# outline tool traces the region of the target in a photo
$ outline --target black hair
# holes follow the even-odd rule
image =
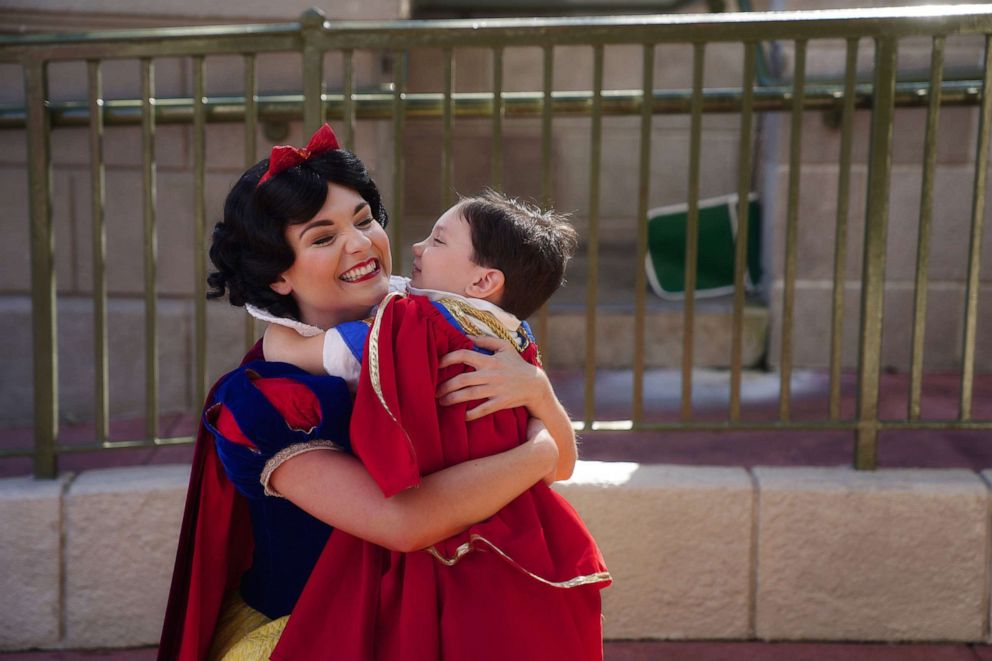
[[[462,200],[460,210],[470,227],[473,250],[473,261],[482,266],[498,269],[504,273],[504,287],[500,307],[522,319],[529,317],[564,283],[565,266],[577,249],[578,235],[564,214],[551,210],[542,212],[538,207],[487,189],[480,195]]]
[[[305,222],[314,217],[326,202],[329,182],[354,189],[369,205],[373,216],[384,228],[389,221],[378,190],[361,160],[346,150],[332,150],[314,156],[258,185],[268,168],[269,160],[265,159],[248,169],[231,189],[225,202],[223,220],[214,226],[209,256],[217,271],[209,274],[207,299],[221,298],[226,293],[231,304],[237,306],[251,304],[277,316],[299,319],[299,308],[293,296],[278,294],[269,286],[294,263],[295,254],[284,235],[288,226]]]

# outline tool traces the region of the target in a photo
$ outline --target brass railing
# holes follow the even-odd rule
[[[334,119],[348,148],[354,144],[356,120],[390,120],[393,133],[393,206],[402,217],[404,187],[403,140],[407,118],[442,119],[441,198],[450,202],[452,191],[454,118],[490,118],[493,139],[492,184],[502,186],[504,118],[539,117],[541,129],[541,180],[544,202],[552,202],[552,118],[574,114],[591,118],[586,319],[585,409],[579,427],[587,431],[627,429],[642,430],[804,429],[847,430],[856,433],[856,467],[874,468],[878,432],[889,429],[992,430],[992,421],[972,419],[980,256],[992,110],[992,6],[974,5],[814,12],[580,18],[328,23],[319,12],[307,12],[298,23],[161,29],[0,37],[0,63],[21,65],[24,79],[25,107],[0,107],[0,129],[27,128],[28,149],[34,361],[34,449],[3,451],[0,455],[33,454],[36,476],[54,477],[58,452],[190,442],[188,438],[159,438],[157,305],[155,126],[168,123],[192,123],[196,266],[194,363],[196,401],[202,401],[207,384],[205,282],[205,131],[209,122],[243,122],[246,164],[255,162],[258,122],[300,119],[307,133],[326,118]],[[789,168],[778,420],[757,422],[741,419],[741,390],[746,240],[737,240],[732,322],[730,404],[726,421],[694,420],[692,397],[695,288],[703,113],[740,114],[738,178],[740,238],[748,237],[746,203],[751,187],[755,113],[790,112]],[[929,251],[938,117],[943,105],[980,106],[968,261],[959,416],[951,420],[921,420],[920,410]],[[87,445],[58,444],[57,343],[50,137],[53,126],[85,126],[89,129],[91,164],[96,439]],[[111,124],[142,125],[146,380],[145,439],[109,442],[104,126]],[[831,334],[829,414],[822,422],[792,420],[793,324],[797,261],[797,232],[803,113],[810,110],[830,110],[840,114],[841,142]],[[680,422],[646,423],[644,405],[646,278],[642,265],[646,257],[653,116],[686,113],[691,118]],[[608,114],[640,117],[634,328],[633,395],[629,420],[594,420],[602,152],[602,118]],[[910,399],[906,420],[882,420],[878,415],[885,257],[894,109],[898,106],[927,107],[927,117],[915,290]],[[841,417],[841,337],[854,112],[869,107],[872,115],[862,281],[856,416]],[[256,55],[286,52],[302,53],[302,94],[264,96],[257,92]],[[593,86],[588,92],[554,90],[555,46],[590,46],[593,54]],[[636,90],[603,90],[604,48],[617,45],[640,46],[643,57],[643,85]],[[504,92],[504,49],[522,46],[543,49],[543,87],[534,91]],[[664,44],[692,45],[692,90],[658,90],[654,81],[655,47]],[[943,80],[945,39],[960,35],[984,35],[984,63],[974,80]],[[458,48],[489,49],[493,60],[491,93],[454,92],[453,53]],[[740,44],[744,65],[740,87],[704,88],[706,47],[716,43]],[[846,41],[845,74],[837,83],[806,82],[806,54],[810,40]],[[141,99],[109,101],[102,98],[101,61],[124,58],[140,60]],[[86,61],[89,99],[77,103],[51,100],[45,75],[50,62]],[[432,93],[408,93],[407,51],[418,47],[442,50],[443,88]],[[792,43],[796,60],[791,83],[757,86],[756,50],[773,41]],[[156,58],[190,58],[193,75],[193,98],[156,99],[154,76]],[[205,57],[240,55],[244,62],[243,96],[207,97]],[[912,36],[933,40],[929,80],[897,81],[896,61],[899,41]],[[392,79],[375,90],[355,90],[353,53],[367,49],[392,54]],[[340,52],[344,65],[341,92],[325,93],[324,54]],[[857,81],[857,50],[862,39],[875,42],[873,81]],[[393,242],[400,242],[401,221],[391,227]],[[546,330],[546,311],[537,325]]]

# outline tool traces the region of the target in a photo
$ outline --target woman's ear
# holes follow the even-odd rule
[[[289,295],[293,289],[291,284],[284,274],[277,277],[279,278],[269,285],[272,290],[281,295]]]
[[[477,277],[466,289],[466,295],[473,298],[488,300],[497,304],[502,294],[505,283],[505,277],[502,271],[492,268],[484,268]]]

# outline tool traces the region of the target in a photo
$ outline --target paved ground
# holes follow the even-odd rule
[[[984,645],[898,645],[876,644],[782,643],[737,642],[624,642],[606,644],[605,661],[647,661],[657,659],[667,661],[935,661],[992,661],[992,647]],[[102,659],[106,661],[154,661],[156,651],[151,648],[110,651],[78,651],[32,652],[0,654],[7,661],[82,661],[90,659]]]

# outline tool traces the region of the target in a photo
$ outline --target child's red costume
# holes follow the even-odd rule
[[[320,659],[411,661],[434,660],[602,659],[600,592],[611,580],[595,542],[571,506],[542,482],[532,487],[492,517],[428,549],[411,553],[393,552],[338,530],[331,535],[272,657],[279,660]],[[525,441],[528,415],[524,408],[506,410],[466,423],[465,410],[477,404],[439,406],[435,394],[438,384],[468,369],[462,364],[439,370],[439,359],[453,350],[472,348],[471,340],[455,322],[458,312],[420,296],[391,296],[382,304],[370,332],[352,416],[351,437],[353,449],[387,496],[418,485],[422,476],[461,462],[507,450]],[[536,345],[527,341],[521,355],[531,363],[538,364]]]

